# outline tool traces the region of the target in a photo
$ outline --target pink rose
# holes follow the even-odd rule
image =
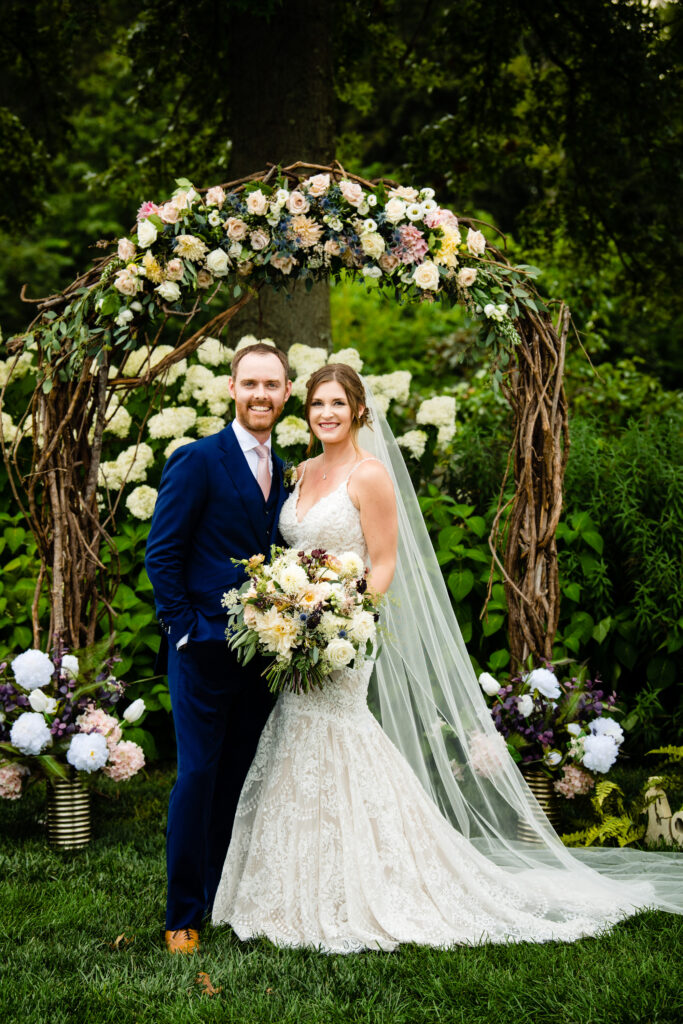
[[[213,282],[213,277],[206,269],[200,269],[197,274],[197,287],[200,289],[205,289],[210,287]]]
[[[169,261],[166,266],[165,271],[167,279],[171,281],[178,281],[182,279],[184,272],[184,265],[181,259],[175,258]]]
[[[153,214],[159,214],[160,208],[158,205],[150,201],[144,201],[140,207],[137,214],[137,221],[147,218]]]
[[[137,293],[139,285],[138,277],[127,269],[123,269],[117,272],[114,282],[114,286],[122,295],[129,296],[133,296]]]
[[[317,174],[309,178],[304,182],[304,186],[306,186],[314,197],[320,197],[328,192],[330,185],[330,174]]]
[[[218,206],[216,207],[221,208],[225,201],[226,196],[224,190],[219,186],[215,186],[207,190],[205,202],[207,207]]]
[[[310,208],[310,203],[303,193],[298,190],[295,190],[289,194],[286,203],[289,212],[296,215],[307,213]]]
[[[274,255],[270,261],[270,265],[281,271],[284,275],[289,275],[295,265],[295,261],[292,257],[284,255]]]
[[[360,184],[343,179],[340,183],[340,189],[345,200],[351,205],[357,207],[362,203],[364,196],[363,190]]]
[[[330,239],[325,242],[324,246],[324,250],[325,254],[331,257],[339,256],[341,252],[341,249],[338,242],[332,239]]]
[[[397,257],[393,252],[384,252],[380,257],[378,261],[379,265],[383,272],[390,273],[398,267],[400,262]]]
[[[265,248],[269,244],[270,238],[268,232],[262,229],[257,229],[250,234],[250,242],[251,248],[257,251]]]
[[[262,216],[267,212],[268,205],[268,201],[266,197],[260,189],[248,193],[246,197],[246,203],[248,212],[253,215]]]
[[[123,262],[127,263],[134,258],[136,251],[136,247],[131,240],[124,238],[120,238],[118,242],[117,255]]]
[[[244,239],[248,231],[248,226],[241,218],[231,217],[225,221],[224,227],[230,240],[237,241]]]
[[[168,202],[161,207],[159,214],[162,220],[167,223],[172,224],[176,223],[178,220],[180,215],[178,207],[171,202]]]

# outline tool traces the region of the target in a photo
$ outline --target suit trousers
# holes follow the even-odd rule
[[[169,651],[168,676],[177,746],[177,779],[170,795],[166,844],[168,882],[166,928],[172,930],[188,927],[198,928],[211,910],[230,840],[235,813],[241,790],[256,750],[261,733],[274,704],[274,698],[260,674],[265,664],[263,659],[256,657],[245,667],[241,667],[225,642],[190,642],[179,652],[171,645]]]

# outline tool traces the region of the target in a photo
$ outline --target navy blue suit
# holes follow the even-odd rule
[[[265,664],[258,657],[242,668],[225,642],[226,613],[220,604],[223,592],[244,582],[244,572],[229,560],[268,552],[276,538],[279,513],[285,498],[282,461],[274,454],[270,496],[266,502],[230,424],[220,432],[177,449],[165,464],[146,549],[145,565],[153,587],[158,618],[164,635],[158,664],[161,672],[167,667],[178,753],[178,776],[170,797],[167,833],[168,891],[166,929],[199,927],[204,916],[210,912],[226,854],[239,795],[274,700],[260,674]],[[178,652],[175,644],[188,633],[190,641]]]

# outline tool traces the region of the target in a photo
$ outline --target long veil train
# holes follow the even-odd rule
[[[399,529],[397,569],[383,616],[387,637],[378,659],[373,683],[382,727],[408,761],[429,794],[452,824],[491,860],[542,892],[548,919],[562,919],[569,903],[572,909],[609,922],[645,907],[683,914],[683,854],[594,847],[568,850],[561,842],[507,751],[494,725],[473,670],[400,449],[366,382],[363,382],[375,429],[362,428],[358,442],[386,465],[392,477],[397,496]],[[535,842],[517,840],[518,822],[523,822],[535,837]]]

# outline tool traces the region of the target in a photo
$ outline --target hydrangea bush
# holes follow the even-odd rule
[[[617,760],[624,737],[624,732],[618,722],[605,712],[616,712],[616,693],[605,694],[598,679],[590,680],[585,667],[570,678],[560,681],[551,666],[542,666],[512,678],[503,686],[489,673],[482,673],[479,678],[481,688],[488,697],[493,698],[491,712],[495,725],[506,741],[513,758],[522,765],[541,769],[554,779],[554,789],[568,800],[588,792],[595,786],[595,776],[608,773]]]
[[[98,651],[83,652],[80,658],[73,654],[56,651],[49,655],[39,650],[28,649],[0,667],[0,797],[15,800],[22,795],[25,781],[45,776],[68,778],[70,769],[88,775],[101,770],[115,781],[126,781],[146,764],[143,749],[133,737],[144,740],[144,730],[132,726],[140,721],[145,712],[144,700],[139,699],[128,705],[120,719],[113,712],[125,689],[125,684],[111,673],[116,659],[109,658],[97,668],[93,667]]]

